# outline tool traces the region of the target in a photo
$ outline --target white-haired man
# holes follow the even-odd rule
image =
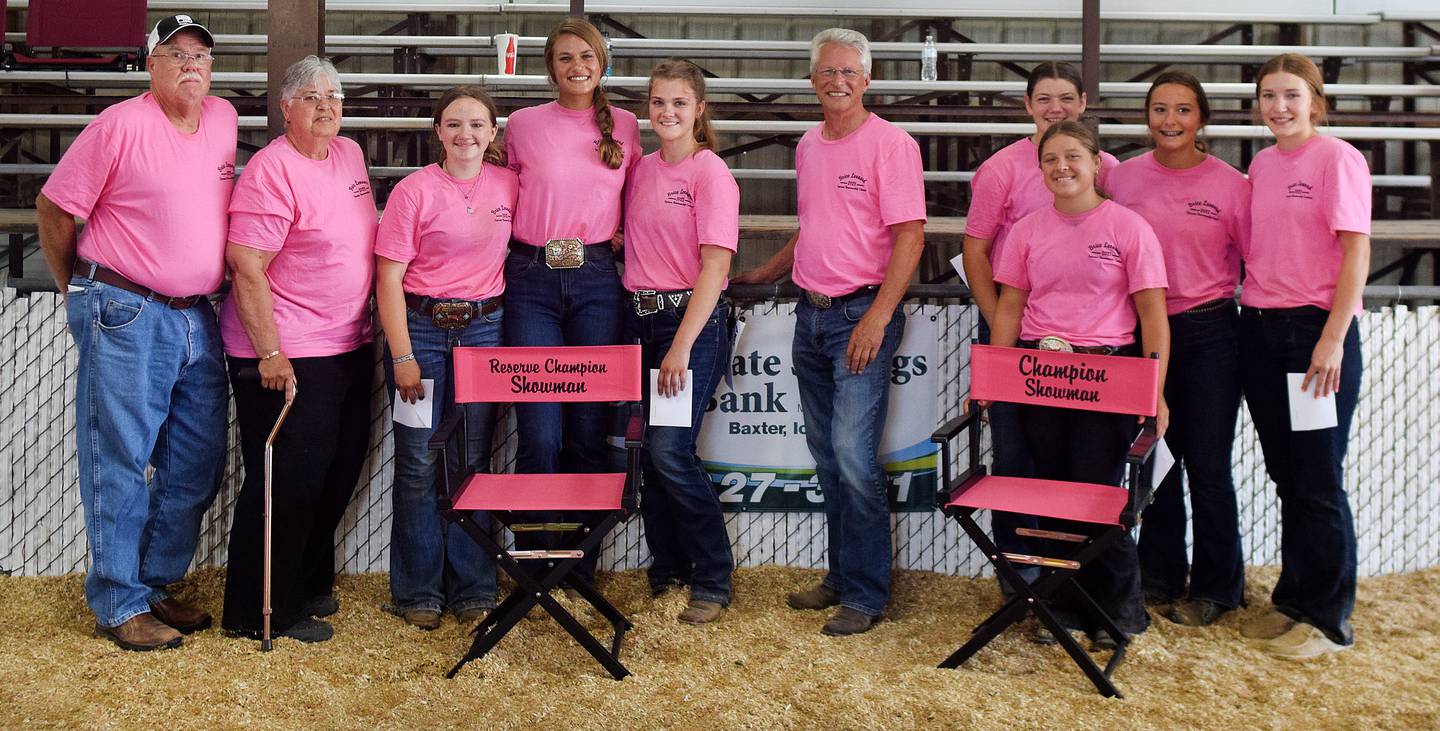
[[[881,615],[889,597],[892,554],[886,476],[877,455],[886,412],[891,363],[906,323],[900,302],[921,256],[926,215],[922,165],[917,144],[905,131],[865,110],[862,97],[870,82],[871,57],[867,38],[856,31],[835,28],[816,34],[811,47],[811,82],[822,107],[825,122],[805,134],[796,150],[799,227],[787,245],[765,264],[735,281],[771,282],[789,272],[804,292],[797,306],[793,353],[810,449],[814,458],[827,517],[829,572],[818,586],[788,595],[789,604],[796,609],[839,608],[821,630],[827,635],[847,635],[867,631]]]
[[[41,245],[54,280],[65,297],[69,328],[79,352],[76,380],[76,448],[91,564],[85,583],[86,600],[96,617],[96,633],[131,651],[178,647],[183,634],[210,627],[210,615],[167,594],[166,586],[183,578],[193,557],[201,518],[214,498],[223,467],[229,397],[216,315],[207,297],[221,285],[229,202],[236,160],[237,114],[231,103],[210,95],[212,33],[185,14],[160,19],[148,39],[149,92],[106,108],[72,143],[37,198]],[[88,222],[77,241],[76,216]],[[147,484],[146,463],[156,470]]]

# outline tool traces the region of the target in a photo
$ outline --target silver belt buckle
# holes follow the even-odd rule
[[[581,267],[585,262],[585,244],[580,238],[561,238],[548,240],[545,245],[545,258],[547,266],[552,269],[572,269]]]
[[[638,316],[646,316],[655,314],[660,311],[661,305],[661,300],[656,290],[638,290],[633,293],[632,297],[636,312]],[[645,307],[641,301],[646,298],[650,298],[653,304],[653,307]]]
[[[808,301],[815,307],[821,309],[829,309],[833,304],[833,300],[830,296],[807,290],[805,290],[805,295]]]
[[[1044,336],[1038,341],[1037,348],[1044,351],[1063,352],[1074,352],[1073,346],[1063,339],[1057,336]]]

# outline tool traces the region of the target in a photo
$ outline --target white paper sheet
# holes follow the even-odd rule
[[[650,369],[650,412],[649,425],[654,426],[666,426],[687,427],[691,426],[692,395],[693,387],[693,371],[687,369],[684,387],[680,393],[671,397],[661,396],[658,391],[658,383],[659,369]]]
[[[1157,441],[1152,458],[1152,486],[1157,488],[1166,477],[1174,466],[1176,461],[1174,456],[1163,437]]]
[[[950,263],[959,275],[960,280],[962,284],[968,287],[968,283],[963,266],[963,253],[958,254],[950,259]]]
[[[1309,390],[1302,390],[1305,373],[1287,373],[1288,387],[1288,397],[1291,427],[1292,431],[1304,431],[1317,430],[1335,427],[1338,423],[1335,398],[1333,393],[1328,393],[1320,398],[1315,398],[1313,381]]]
[[[393,418],[396,423],[415,428],[432,428],[432,404],[434,397],[434,379],[420,379],[425,395],[414,404],[405,401],[399,397],[398,388],[393,403]]]

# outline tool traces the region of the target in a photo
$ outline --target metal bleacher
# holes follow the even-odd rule
[[[769,8],[683,0],[680,5],[587,3],[588,17],[612,36],[616,75],[607,80],[613,104],[637,110],[652,59],[673,55],[690,57],[717,75],[707,82],[724,155],[743,185],[747,213],[783,214],[793,210],[793,145],[820,117],[806,73],[809,35],[817,28],[840,23],[859,28],[871,36],[876,67],[869,104],[921,140],[933,216],[963,215],[972,171],[992,151],[1034,129],[1020,104],[1028,65],[1041,60],[1081,58],[1074,27],[1080,11],[1031,9],[1043,0],[1004,3],[921,1],[866,5],[856,0],[827,3],[787,0]],[[1334,105],[1329,133],[1351,141],[1370,155],[1375,174],[1377,219],[1440,219],[1440,49],[1440,33],[1425,12],[1401,15],[1332,13],[1101,10],[1101,19],[1119,31],[1098,47],[1102,82],[1089,108],[1109,149],[1122,157],[1143,148],[1146,135],[1140,103],[1155,73],[1170,64],[1195,68],[1216,108],[1205,135],[1215,153],[1242,167],[1270,134],[1252,118],[1253,72],[1263,60],[1281,52],[1304,53],[1321,64]],[[436,91],[460,83],[484,83],[495,95],[503,114],[551,98],[539,59],[545,29],[569,9],[566,2],[410,2],[406,0],[327,0],[326,53],[338,61],[347,93],[345,131],[368,149],[381,201],[394,181],[430,160],[429,107]],[[149,84],[145,72],[65,70],[0,70],[0,208],[26,208],[70,138],[101,109]],[[193,12],[217,34],[217,58],[212,87],[241,110],[242,161],[265,141],[264,20],[265,0],[149,0],[150,20],[166,12]],[[491,32],[519,32],[523,75],[495,76]],[[922,39],[927,32],[937,35],[941,81],[915,81]],[[9,45],[24,43],[18,20],[29,1],[10,0]]]

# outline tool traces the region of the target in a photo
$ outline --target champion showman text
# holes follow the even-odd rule
[[[1027,353],[1019,358],[1018,369],[1021,375],[1025,377],[1025,391],[1028,396],[1095,403],[1099,401],[1099,391],[1074,387],[1076,381],[1095,383],[1108,383],[1108,377],[1105,369],[1089,368],[1086,364],[1057,366],[1038,362],[1036,357]],[[1064,380],[1069,387],[1045,385],[1042,379]]]

